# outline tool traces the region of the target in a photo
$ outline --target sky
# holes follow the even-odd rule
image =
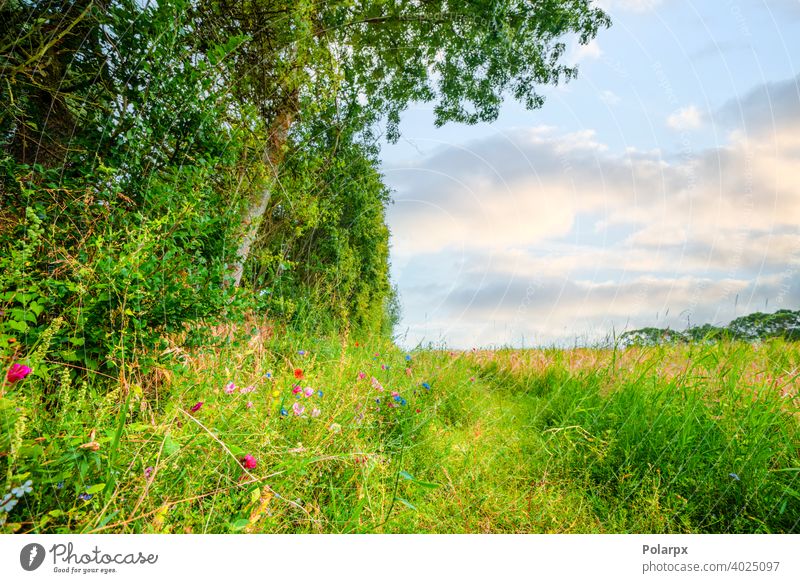
[[[702,323],[722,324],[750,312],[800,308],[800,70],[800,0],[603,0],[614,24],[587,46],[571,45],[567,60],[580,66],[577,80],[544,90],[545,107],[531,111],[508,99],[495,123],[470,126],[454,123],[435,129],[430,104],[411,107],[402,118],[400,142],[382,147],[382,171],[395,196],[387,212],[391,236],[391,271],[404,310],[396,332],[403,346],[434,345],[454,348],[591,344],[646,325],[679,329]]]

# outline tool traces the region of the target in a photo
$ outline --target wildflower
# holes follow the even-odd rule
[[[297,395],[302,391],[302,388],[298,385],[294,385],[292,389],[292,394]]]
[[[0,501],[0,510],[1,510],[7,513],[11,511],[18,503],[17,499],[15,499],[11,493],[7,493]]]
[[[431,389],[430,383],[424,382],[420,385],[428,391],[432,390]]]
[[[317,392],[317,396],[321,398],[323,395],[324,394],[322,390],[318,390]]]
[[[386,364],[382,364],[381,367],[382,370],[388,370],[388,366]]]
[[[355,347],[359,347],[359,343],[357,340],[355,343]]]
[[[412,370],[411,368],[407,368],[405,369],[405,373],[407,376],[411,376],[412,374]]]
[[[150,479],[155,469],[151,466],[149,466],[144,469],[144,476],[146,480]]]
[[[395,391],[392,391],[391,394],[392,397],[396,397],[399,396],[399,392]]]
[[[394,394],[393,397],[392,397],[395,402],[400,402],[402,401],[402,397],[398,394]]]
[[[302,369],[297,368],[295,369],[294,370],[294,375],[296,379],[302,379],[304,376]]]
[[[729,473],[728,476],[734,480],[736,481],[740,481],[740,477],[735,473]]]
[[[400,404],[401,406],[405,406],[407,403],[406,399],[401,397],[400,398]]]
[[[225,386],[224,390],[226,394],[230,394],[234,393],[236,389],[236,385],[232,382],[230,382]]]
[[[329,430],[334,433],[340,433],[341,431],[341,425],[337,423],[333,423],[329,426]]]
[[[292,408],[295,415],[298,416],[302,415],[304,411],[304,406],[302,406],[299,402],[295,402]]]
[[[274,390],[272,393],[272,397],[275,398],[277,398],[279,395],[280,394],[278,390]]]
[[[420,413],[421,413],[421,409],[417,408],[415,411],[417,414]]]
[[[198,402],[190,408],[190,412],[193,413],[197,412],[202,406],[203,406],[204,402]]]
[[[304,356],[306,353],[306,351],[304,350],[298,350],[298,354],[302,356]]]
[[[375,356],[376,358],[380,356],[379,352],[377,352],[374,354],[374,358]]]
[[[79,495],[78,498],[86,502],[87,502],[93,498],[93,495],[88,493],[83,493]]]
[[[321,413],[320,409],[318,408],[314,408],[311,413],[311,417],[318,417]]]
[[[267,371],[264,376],[265,376],[266,379],[272,379],[272,371]]]
[[[255,388],[253,385],[242,388],[241,388],[239,392],[242,394],[247,394],[252,392],[256,389]]]
[[[248,409],[253,408],[254,405],[253,402],[249,401],[246,404],[246,406]]]
[[[375,401],[378,404],[380,404],[380,398],[376,398]]]
[[[32,372],[32,369],[28,366],[17,363],[14,363],[10,368],[7,373],[6,380],[11,384],[15,383],[22,380]]]
[[[411,355],[407,354],[405,356],[405,360],[407,361],[411,361]]]
[[[314,393],[314,392],[313,388],[309,387],[306,387],[304,391],[304,395],[307,397],[311,397]]]
[[[288,415],[288,411],[284,408],[282,407],[280,410],[280,415],[282,416],[286,416]]]
[[[63,481],[59,481],[56,486],[57,489],[63,489],[64,485],[64,483]]]
[[[366,373],[362,372],[364,371],[359,371],[358,376],[359,380],[362,380],[366,378]]]
[[[384,389],[380,382],[374,377],[371,378],[371,383],[373,388],[379,391],[383,391]]]
[[[242,464],[244,468],[249,469],[255,469],[257,465],[257,460],[251,455],[247,453],[242,460]]]
[[[470,377],[469,381],[472,382],[476,381],[475,380],[475,378],[474,377]]]
[[[18,498],[20,498],[24,495],[28,493],[32,492],[32,487],[33,483],[32,480],[27,480],[25,483],[18,487],[12,489],[12,493]]]

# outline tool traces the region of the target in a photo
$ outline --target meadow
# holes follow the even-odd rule
[[[44,533],[800,533],[800,441],[798,379],[800,347],[778,339],[755,344],[732,342],[648,347],[453,351],[422,348],[406,353],[387,340],[336,336],[313,338],[255,320],[249,324],[214,328],[194,348],[181,337],[164,350],[151,373],[133,380],[90,377],[74,382],[67,373],[56,390],[33,374],[6,384],[0,404],[4,478],[2,532]]]

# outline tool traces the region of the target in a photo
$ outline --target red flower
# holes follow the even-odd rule
[[[17,363],[14,363],[10,368],[7,374],[7,381],[12,384],[24,379],[26,376],[32,372],[32,369],[28,366]]]
[[[190,410],[192,413],[196,412],[203,406],[203,402],[198,402],[193,406],[192,406]]]
[[[242,460],[242,464],[244,468],[249,469],[253,469],[257,467],[257,462],[255,458],[251,455],[247,453]]]
[[[294,375],[296,379],[302,379],[304,375],[302,369],[297,368],[295,369],[294,370]]]

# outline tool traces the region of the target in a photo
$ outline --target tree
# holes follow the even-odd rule
[[[469,0],[457,3],[446,0],[334,0],[329,2],[268,0],[201,0],[195,10],[201,42],[244,34],[249,40],[231,55],[237,75],[233,89],[239,97],[257,106],[269,129],[262,160],[273,172],[273,180],[251,201],[242,218],[243,228],[238,261],[233,267],[233,278],[237,286],[273,188],[289,132],[296,120],[315,115],[315,104],[331,98],[344,118],[354,116],[368,126],[383,118],[387,123],[387,138],[397,140],[400,114],[412,101],[433,102],[437,127],[451,121],[472,124],[496,119],[504,97],[510,95],[532,109],[542,106],[544,99],[537,88],[574,78],[578,70],[561,62],[570,34],[584,45],[610,24],[609,17],[589,0]]]

